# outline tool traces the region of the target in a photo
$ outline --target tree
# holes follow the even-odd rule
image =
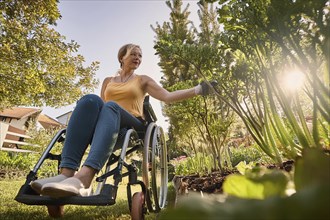
[[[189,73],[190,66],[188,62],[173,58],[169,52],[161,49],[163,44],[170,44],[174,43],[181,44],[185,43],[190,44],[194,44],[194,28],[188,18],[190,13],[188,10],[189,5],[182,11],[182,1],[178,0],[175,0],[171,3],[170,1],[166,1],[166,5],[171,9],[170,18],[170,22],[165,22],[161,25],[157,23],[156,27],[152,27],[156,34],[155,48],[160,59],[159,66],[161,67],[164,74],[161,83],[163,87],[169,90],[175,90],[181,88],[186,88],[192,84],[195,79],[191,79],[191,75]],[[190,146],[187,142],[187,137],[189,142],[190,138],[185,136],[183,133],[190,133],[188,132],[181,132],[183,127],[189,128],[191,123],[189,119],[173,109],[181,109],[183,102],[176,104],[164,106],[164,111],[170,120],[170,125],[169,132],[170,140],[169,144],[174,147],[182,145],[186,146],[186,145]],[[184,118],[184,120],[180,119]]]
[[[84,93],[91,92],[97,85],[98,81],[94,79],[95,73],[98,68],[98,62],[94,62],[85,68],[84,63],[84,57],[77,53],[79,45],[73,41],[66,43],[64,37],[54,29],[56,22],[61,16],[57,7],[58,0],[37,0],[33,1],[25,0],[1,0],[0,5],[0,107],[1,108],[19,105],[36,106],[41,106],[45,105],[54,107],[58,107],[70,104]]]
[[[220,30],[216,21],[216,14],[211,4],[202,1],[198,4],[200,8],[199,13],[201,22],[200,33],[188,19],[188,9],[189,5],[183,10],[181,9],[182,1],[177,0],[173,0],[173,4],[169,1],[166,2],[172,11],[170,16],[171,23],[165,22],[162,27],[158,24],[154,29],[157,35],[155,46],[157,53],[160,57],[160,65],[163,69],[164,75],[162,83],[164,87],[170,90],[189,88],[199,83],[201,79],[200,71],[207,73],[206,79],[213,78],[213,70],[222,63],[219,53],[217,38]],[[215,97],[197,97],[165,106],[165,111],[170,120],[170,142],[174,147],[181,146],[186,147],[185,152],[191,156],[195,155],[199,152],[213,156],[213,167],[222,170],[224,162],[223,152],[229,133],[229,128],[233,121],[233,113],[224,102],[219,102]],[[227,161],[227,165],[230,165],[230,161]]]

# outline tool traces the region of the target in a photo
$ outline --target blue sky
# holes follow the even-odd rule
[[[141,46],[143,54],[143,60],[141,66],[136,71],[137,74],[145,74],[150,76],[158,82],[159,82],[162,75],[161,70],[158,66],[159,58],[155,54],[154,46],[155,34],[149,25],[156,26],[157,22],[162,25],[164,21],[169,21],[170,11],[164,0],[132,0],[128,1],[124,0],[105,0],[101,1],[83,0],[60,0],[59,7],[62,18],[58,20],[56,30],[66,37],[66,41],[75,40],[80,46],[78,53],[84,56],[87,65],[94,61],[100,61],[100,69],[96,72],[96,77],[100,82],[100,86],[94,91],[95,95],[100,93],[100,87],[104,78],[113,75],[118,70],[119,66],[117,59],[117,53],[119,48],[126,43],[134,43]],[[67,112],[73,110],[75,104],[57,109],[46,107],[43,109],[43,113],[54,118]],[[199,26],[197,12],[197,0],[192,1],[183,1],[183,9],[188,3],[191,13],[189,19],[193,21],[195,26]],[[156,100],[152,99],[152,105],[158,118],[158,124],[167,129],[167,124],[161,113],[161,104]]]

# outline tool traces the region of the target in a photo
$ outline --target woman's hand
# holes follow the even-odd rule
[[[212,94],[214,92],[214,88],[210,88],[213,87],[217,86],[217,81],[205,82],[207,81],[202,81],[199,85],[195,87],[195,94],[198,95],[206,96]]]

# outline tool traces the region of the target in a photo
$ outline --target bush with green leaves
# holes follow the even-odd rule
[[[13,169],[28,170],[33,166],[35,161],[36,161],[36,154],[26,153],[9,152],[5,151],[0,151],[0,168],[5,170],[9,169]]]
[[[30,170],[32,170],[37,163],[42,154],[47,147],[51,140],[56,134],[58,129],[37,129],[35,122],[31,121],[27,134],[33,138],[28,140],[31,145],[23,147],[25,149],[33,151],[32,153],[14,152],[10,152],[0,151],[0,168],[6,175],[10,177],[15,176],[19,177],[27,175]],[[44,164],[40,169],[38,173],[39,176],[50,176],[56,174],[58,170],[57,165],[57,161],[45,160]],[[51,152],[54,154],[61,154],[62,145],[57,143],[53,148]]]
[[[226,179],[223,187],[225,192],[228,196],[221,200],[217,197],[204,198],[198,197],[188,197],[177,205],[175,209],[168,209],[160,214],[159,219],[218,219],[220,215],[222,219],[230,220],[241,219],[272,219],[276,220],[289,219],[330,219],[330,214],[329,209],[330,199],[329,195],[330,191],[329,185],[330,181],[330,157],[319,149],[313,148],[307,148],[303,150],[303,155],[296,160],[295,167],[290,173],[278,170],[266,170],[246,167],[245,175],[237,174],[233,174]],[[295,192],[288,195],[286,194],[290,188],[294,188]]]
[[[188,158],[178,161],[172,161],[173,166],[174,164],[175,170],[175,174],[178,175],[183,175],[198,174],[200,174],[198,175],[211,173],[214,168],[213,163],[213,159],[211,155],[205,155],[201,153],[197,153],[196,155],[191,157],[186,157]]]
[[[247,163],[254,162],[252,161],[264,164],[268,164],[273,163],[273,160],[269,157],[255,145],[251,145],[253,146],[245,147],[230,148],[230,155],[232,166],[234,167],[241,162],[244,161]]]

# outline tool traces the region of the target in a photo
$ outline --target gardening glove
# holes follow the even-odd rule
[[[213,89],[204,81],[203,80],[200,84],[195,87],[195,94],[198,95],[206,96],[212,93],[213,93]],[[210,82],[211,86],[213,87],[217,86],[218,82],[214,80]]]

